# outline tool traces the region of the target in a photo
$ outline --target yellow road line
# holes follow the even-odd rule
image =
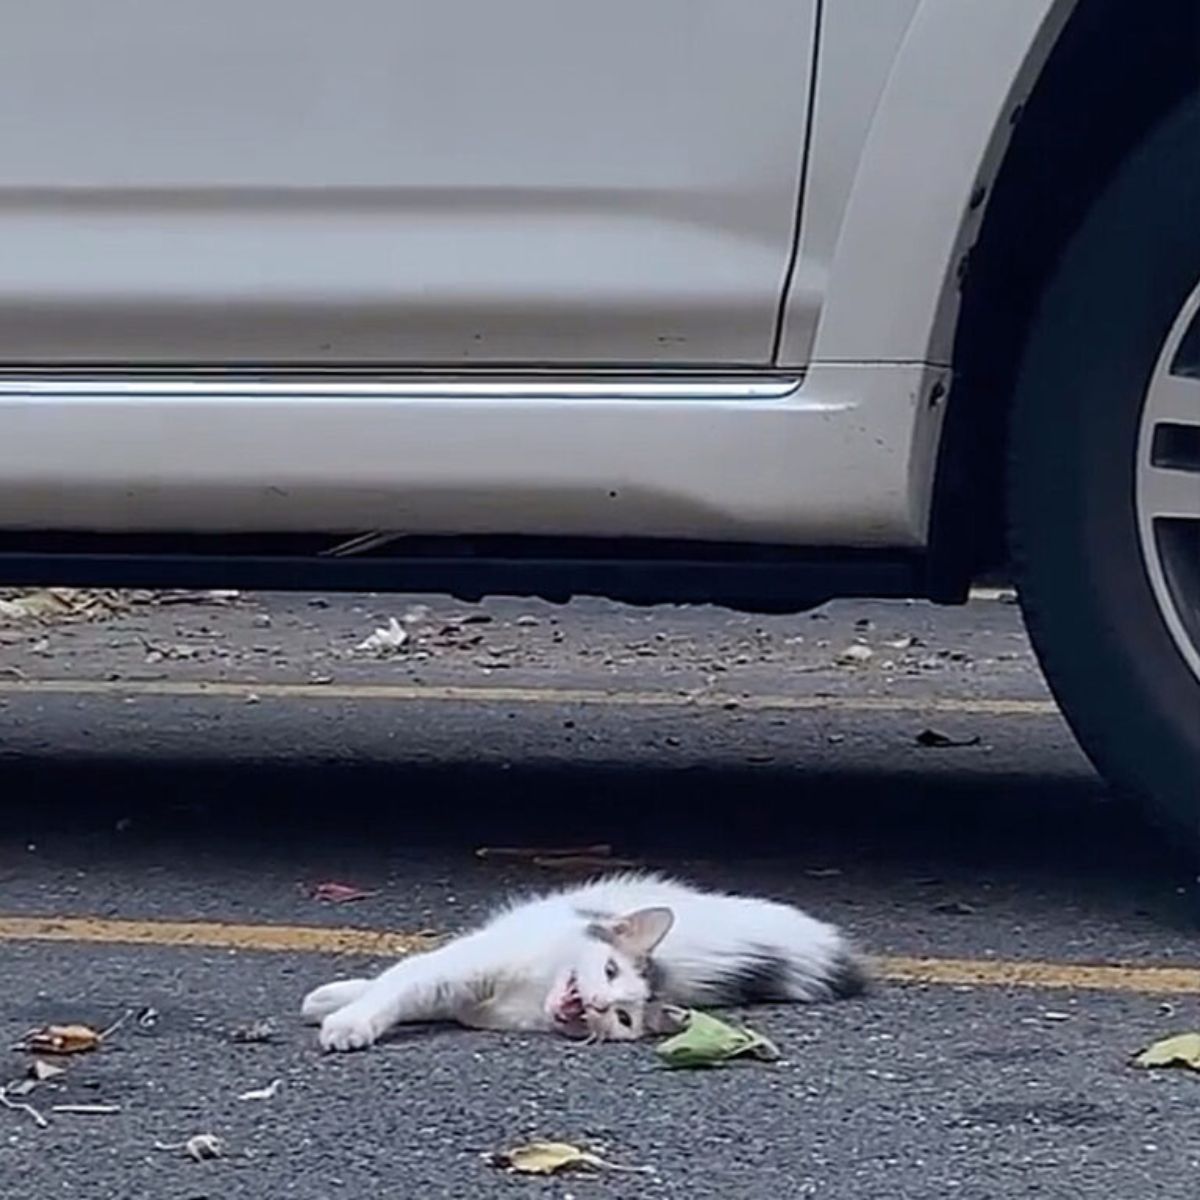
[[[1051,700],[922,697],[783,695],[744,695],[728,692],[681,692],[526,686],[273,683],[206,681],[71,680],[5,680],[0,680],[0,696],[134,696],[182,698],[329,700],[538,705],[577,705],[620,708],[633,707],[716,709],[731,707],[753,711],[813,711],[895,713],[953,713],[990,716],[1040,716],[1057,714],[1058,708]]]
[[[434,932],[382,932],[356,928],[128,920],[86,917],[44,917],[0,916],[0,942],[56,942],[89,945],[121,945],[394,957],[430,947],[439,940]],[[1058,989],[1156,994],[1200,994],[1200,967],[1093,965],[1038,961],[1012,961],[884,956],[874,959],[875,971],[884,980],[897,983],[951,986],[993,986],[1034,989]]]
[[[333,954],[346,953],[395,957],[431,946],[437,935],[428,932],[400,933],[348,928],[332,928],[278,925],[251,925],[214,922],[140,921],[88,917],[0,917],[0,941],[62,942],[83,944],[124,945]]]
[[[1155,995],[1170,994],[1200,994],[1200,967],[1135,966],[1126,964],[1087,965],[1060,962],[893,957],[876,959],[881,977],[896,983],[974,986],[999,986],[1038,989],[1061,989],[1142,993]]]

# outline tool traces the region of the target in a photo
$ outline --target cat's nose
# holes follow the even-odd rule
[[[603,1003],[593,1000],[588,1006],[591,1011],[601,1015],[607,1013],[610,1007],[608,1002]]]

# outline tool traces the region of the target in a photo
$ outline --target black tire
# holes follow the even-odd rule
[[[1020,366],[1009,439],[1008,506],[1013,563],[1027,624],[1047,679],[1083,748],[1114,788],[1143,802],[1155,818],[1181,836],[1189,852],[1200,850],[1200,682],[1188,665],[1160,612],[1143,562],[1135,504],[1136,451],[1146,388],[1169,331],[1200,279],[1200,98],[1198,93],[1173,112],[1129,158],[1091,209],[1060,260],[1038,309]]]

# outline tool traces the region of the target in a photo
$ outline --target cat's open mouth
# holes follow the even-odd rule
[[[580,993],[576,976],[572,973],[568,978],[552,1010],[552,1017],[561,1032],[568,1036],[577,1037],[585,1037],[590,1033],[585,1018],[585,1006]]]

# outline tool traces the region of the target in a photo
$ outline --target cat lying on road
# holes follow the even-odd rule
[[[451,1020],[478,1029],[558,1032],[568,1036],[596,1040],[629,1040],[672,1029],[671,1006],[715,1006],[775,1001],[815,1001],[855,995],[866,987],[866,969],[839,930],[791,906],[762,899],[705,891],[655,874],[618,874],[506,905],[481,926],[435,949],[406,957],[374,979],[339,980],[313,990],[302,1002],[304,1020],[320,1026],[320,1046],[329,1051],[364,1049],[398,1023]]]

